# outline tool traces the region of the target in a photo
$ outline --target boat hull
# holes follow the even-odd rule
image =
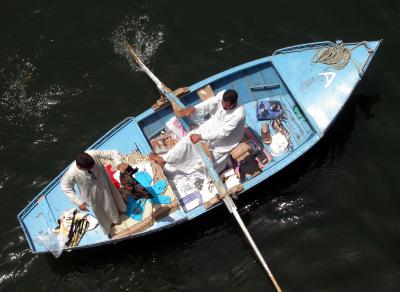
[[[355,47],[358,44],[344,44],[352,50],[352,58],[345,68],[338,70],[328,65],[311,62],[319,48],[334,46],[332,42],[325,42],[301,45],[278,50],[271,56],[243,64],[215,75],[190,86],[190,93],[180,99],[185,106],[192,106],[200,101],[196,91],[210,84],[215,92],[232,88],[239,92],[240,102],[246,110],[246,124],[249,132],[253,135],[255,140],[261,141],[260,132],[263,121],[258,121],[255,114],[256,104],[259,99],[266,98],[281,101],[288,117],[287,129],[291,137],[291,150],[280,156],[275,158],[257,175],[243,182],[243,193],[267,179],[290,164],[316,144],[323,136],[345,104],[370,63],[381,41],[375,41]],[[126,118],[92,145],[88,149],[116,149],[123,153],[137,151],[145,155],[152,151],[149,141],[162,130],[165,124],[174,114],[171,106],[155,111],[151,108],[136,117]],[[60,180],[67,167],[17,215],[33,254],[49,252],[37,239],[38,235],[45,234],[57,226],[57,220],[62,212],[74,206],[60,190]],[[206,213],[222,203],[219,202],[210,207],[202,205],[186,213],[181,208],[170,215],[168,220],[160,220],[146,230],[118,239],[108,239],[99,228],[86,234],[79,245],[71,249],[88,248],[146,235],[180,224]],[[298,117],[295,112],[296,106],[302,114]],[[261,143],[268,152],[269,146]]]

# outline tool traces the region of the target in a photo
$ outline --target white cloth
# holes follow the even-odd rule
[[[110,230],[111,224],[119,222],[119,215],[118,211],[122,212],[126,212],[126,206],[120,194],[113,184],[106,170],[102,164],[99,158],[108,159],[113,159],[116,164],[121,164],[121,158],[117,150],[90,150],[85,151],[96,161],[91,171],[97,179],[95,179],[85,170],[79,169],[74,161],[61,180],[61,189],[74,204],[79,205],[86,203],[91,207],[105,234],[109,234]],[[79,197],[74,188],[75,184],[79,187]]]
[[[272,141],[270,145],[271,152],[273,156],[278,156],[282,154],[286,149],[288,145],[288,142],[286,138],[283,134],[279,133],[274,134],[276,135],[272,135]]]
[[[228,155],[231,150],[238,145],[244,133],[245,119],[245,112],[242,106],[238,104],[232,110],[224,110],[222,106],[222,98],[225,91],[221,91],[217,95],[202,102],[195,106],[195,116],[203,118],[209,114],[210,118],[204,122],[196,129],[192,130],[189,134],[199,134],[208,145],[212,158],[212,162],[216,171],[221,172],[226,166],[228,159]],[[192,174],[196,172],[202,173],[204,170],[204,165],[199,155],[190,140],[190,135],[187,135],[180,140],[170,151],[162,156],[166,163],[164,167],[167,175],[172,176],[177,174],[188,175]]]
[[[166,122],[165,127],[166,131],[168,131],[172,132],[175,136],[179,138],[179,139],[187,135],[186,131],[185,130],[177,117],[174,116]]]

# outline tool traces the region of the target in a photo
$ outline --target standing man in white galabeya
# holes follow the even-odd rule
[[[126,206],[120,194],[112,182],[105,168],[101,163],[100,158],[107,159],[112,159],[120,170],[121,165],[121,157],[117,150],[89,150],[83,153],[80,153],[64,175],[61,180],[61,189],[72,202],[78,206],[80,210],[87,211],[90,206],[93,210],[93,212],[97,219],[105,234],[111,237],[110,231],[112,226],[118,223],[120,218],[120,214],[126,211]],[[75,184],[79,187],[79,197],[74,188]]]

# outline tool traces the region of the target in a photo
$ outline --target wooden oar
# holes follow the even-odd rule
[[[199,153],[211,176],[217,189],[219,195],[223,200],[230,213],[232,213],[246,237],[260,262],[270,278],[274,286],[278,292],[282,291],[277,281],[271,272],[262,255],[243,222],[232,199],[227,193],[226,189],[219,176],[214,169],[212,164],[200,144],[194,144],[198,153]],[[169,88],[164,85],[147,67],[141,60],[135,52],[132,46],[127,42],[125,42],[125,46],[135,62],[150,78],[154,82],[161,94],[165,95],[172,104],[175,104],[182,109],[185,107]],[[190,133],[190,128],[186,121],[177,114],[177,117],[186,131]]]

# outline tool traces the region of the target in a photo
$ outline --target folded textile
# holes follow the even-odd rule
[[[152,203],[157,204],[170,204],[171,202],[171,198],[168,196],[158,195],[154,197],[155,198],[150,199]]]
[[[126,169],[122,169],[119,177],[121,185],[121,187],[119,190],[125,202],[127,202],[129,196],[131,196],[135,199],[137,200],[141,198],[152,198],[153,196],[146,190],[141,186],[133,176],[138,170],[138,168],[134,168],[126,163]]]
[[[165,180],[161,180],[157,181],[153,186],[152,183],[152,178],[148,172],[142,171],[138,171],[134,176],[137,181],[151,194],[154,196],[156,196],[160,195],[164,192],[168,185],[168,182]]]
[[[132,197],[128,197],[128,201],[126,214],[136,221],[141,221],[143,216],[147,199],[140,199],[136,200],[133,198]]]
[[[105,167],[109,175],[112,182],[117,189],[120,189],[120,184],[117,179],[116,179],[114,175],[115,175],[116,171],[115,172],[112,168],[112,165],[111,164],[107,164]]]
[[[262,99],[257,101],[257,107],[256,111],[257,119],[260,120],[273,120],[279,118],[283,113],[283,108],[280,102],[278,101],[270,101],[266,99]]]
[[[145,207],[147,200],[154,204],[170,204],[172,199],[168,196],[162,196],[168,186],[168,182],[165,180],[161,180],[157,181],[153,186],[152,183],[152,178],[148,172],[142,171],[138,171],[134,176],[137,182],[150,193],[154,197],[147,199],[148,198],[135,199],[131,196],[128,197],[127,215],[129,215],[133,220],[141,221],[144,213]]]
[[[288,145],[288,141],[284,135],[280,133],[276,133],[276,134],[272,136],[272,142],[270,145],[271,153],[273,156],[277,156],[281,154],[287,149]]]

